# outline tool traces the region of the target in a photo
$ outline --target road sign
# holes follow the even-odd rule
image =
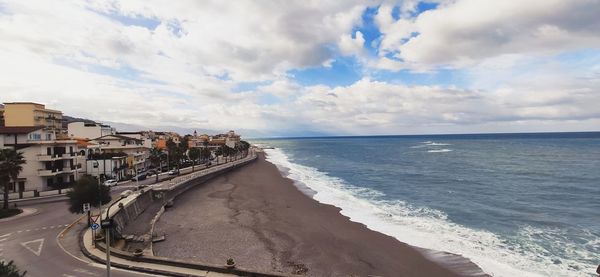
[[[96,230],[101,226],[96,223],[92,223],[94,224],[91,224],[91,228],[92,230]]]
[[[98,215],[94,216],[93,214],[91,217],[90,215],[91,222],[95,222],[94,223],[98,222],[98,220],[100,216]]]
[[[91,210],[91,208],[90,203],[84,203],[83,206],[83,212],[87,212]]]
[[[101,220],[101,225],[103,229],[108,229],[113,228],[114,223],[112,219],[108,219],[104,220]]]

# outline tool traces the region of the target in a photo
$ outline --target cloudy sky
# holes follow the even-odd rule
[[[151,1],[147,0],[107,1],[56,1],[0,0],[0,102],[36,101],[73,116],[152,127],[171,126],[219,130],[242,129],[249,134],[284,136],[560,131],[600,130],[600,0],[531,0],[377,1]]]

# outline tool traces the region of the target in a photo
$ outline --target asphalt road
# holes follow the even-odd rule
[[[140,185],[144,185],[148,186],[156,183],[156,175],[151,175],[153,176],[148,176],[145,180],[137,181],[129,181],[119,182],[117,186],[111,187],[111,194],[113,195],[113,199],[118,198],[118,194],[123,191],[134,188]],[[33,206],[46,203],[50,203],[59,202],[67,200],[66,194],[61,196],[55,196],[23,199],[16,201],[11,201],[10,205],[16,204],[19,207],[24,207]],[[159,182],[176,177],[177,176],[169,175],[165,172],[159,174]],[[192,167],[188,167],[186,168],[180,169],[180,175],[190,173],[192,172]],[[194,167],[195,171],[206,168],[204,165],[198,165]]]
[[[17,202],[18,206],[38,209],[35,214],[22,217],[0,223],[0,260],[8,261],[13,260],[21,271],[27,270],[27,277],[37,277],[58,276],[63,277],[106,276],[106,270],[105,265],[96,263],[79,257],[74,257],[79,253],[69,253],[59,242],[58,235],[71,223],[78,219],[80,215],[72,214],[68,211],[68,205],[66,196],[39,198]],[[132,181],[121,182],[117,186],[110,188],[113,199],[118,197],[118,194],[125,190],[134,188],[140,185],[151,185],[157,182],[154,175],[138,182]],[[113,268],[110,276],[124,277],[157,276]],[[159,176],[159,181],[175,177],[162,172]],[[192,167],[180,169],[180,174],[191,173]],[[195,166],[196,171],[205,168],[204,166]]]

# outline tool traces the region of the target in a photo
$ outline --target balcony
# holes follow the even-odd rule
[[[67,167],[62,168],[42,169],[38,169],[38,176],[46,177],[55,176],[61,174],[63,174],[74,173],[76,169],[74,165],[72,170],[70,166]]]
[[[77,154],[76,156],[75,153],[71,154],[64,153],[66,154],[52,154],[54,155],[38,154],[37,156],[37,160],[40,161],[48,161],[63,160],[67,160],[76,158]]]

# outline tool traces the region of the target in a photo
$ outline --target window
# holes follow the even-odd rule
[[[29,140],[41,140],[41,135],[37,133],[30,133],[29,136]]]

